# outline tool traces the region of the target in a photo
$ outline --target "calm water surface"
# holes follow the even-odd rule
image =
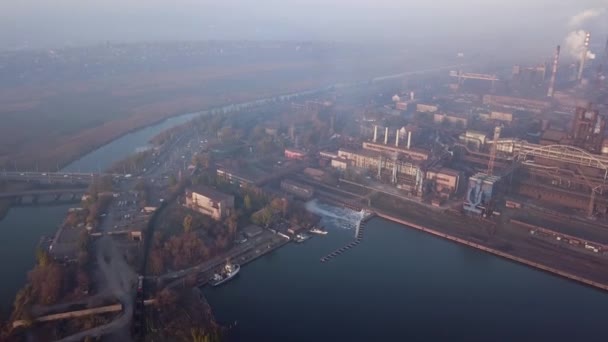
[[[320,263],[319,258],[350,241],[354,234],[352,219],[357,216],[344,210],[316,204],[316,212],[331,213],[324,221],[329,232],[327,236],[316,236],[302,244],[291,244],[244,267],[236,279],[218,288],[206,288],[205,292],[219,321],[225,324],[237,323],[230,334],[231,340],[240,341],[439,341],[606,341],[608,330],[604,314],[608,308],[608,294],[474,250],[380,219],[373,219],[368,224],[361,244],[326,263]],[[335,217],[347,217],[341,221]]]

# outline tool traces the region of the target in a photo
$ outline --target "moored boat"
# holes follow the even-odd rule
[[[236,276],[240,270],[240,264],[233,264],[228,262],[219,272],[215,273],[209,282],[212,286],[216,286],[220,285]]]

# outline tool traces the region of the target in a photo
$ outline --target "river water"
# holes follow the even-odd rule
[[[26,279],[28,271],[33,267],[35,260],[35,249],[42,235],[53,235],[61,223],[67,212],[69,205],[47,206],[12,208],[0,222],[0,231],[3,237],[0,241],[0,273],[2,277],[2,286],[0,286],[0,314],[8,312],[16,293],[23,285]],[[114,163],[134,153],[141,148],[147,147],[151,138],[168,129],[187,122],[195,117],[207,114],[208,110],[171,117],[154,125],[149,126],[125,135],[85,155],[62,169],[67,172],[99,172],[109,167]],[[299,93],[280,95],[274,98],[264,99],[217,108],[213,111],[231,111],[261,104],[270,101],[285,101],[300,96],[306,96],[325,89],[321,88],[316,90],[303,91]]]
[[[206,288],[205,292],[218,320],[225,325],[236,324],[229,335],[235,341],[523,341],[605,341],[608,331],[604,313],[608,307],[608,296],[602,292],[541,272],[380,219],[373,219],[367,224],[362,243],[326,263],[319,262],[319,258],[352,240],[359,215],[349,210],[312,203],[312,210],[324,216],[323,221],[329,232],[327,236],[316,236],[302,244],[290,244],[244,267],[235,279],[217,288]]]
[[[319,258],[350,241],[360,214],[311,202],[310,209],[324,216],[323,220],[330,233],[325,236],[316,236],[302,244],[290,244],[244,267],[237,278],[218,288],[205,290],[218,319],[225,324],[237,323],[230,336],[235,340],[259,341],[332,339],[341,341],[366,340],[464,340],[468,341],[565,340],[603,341],[608,332],[603,316],[608,306],[608,296],[601,292],[470,249],[379,219],[369,221],[361,244],[327,263],[320,263]],[[4,237],[0,242],[0,271],[3,276],[0,297],[1,311],[6,311],[34,263],[35,247],[41,235],[52,235],[65,216],[68,206],[13,208],[0,223],[0,230]],[[67,171],[93,172],[102,170],[146,145],[150,138],[164,130],[185,122],[199,114],[186,114],[126,135],[88,154],[66,167]]]

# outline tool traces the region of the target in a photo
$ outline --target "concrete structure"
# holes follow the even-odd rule
[[[434,113],[433,120],[436,123],[442,123],[446,122],[451,124],[460,125],[465,128],[467,127],[468,121],[466,117],[457,115],[450,115],[443,113]]]
[[[540,113],[547,110],[552,106],[550,102],[546,101],[529,99],[514,97],[507,96],[489,95],[484,95],[482,100],[483,104],[493,106],[499,107],[533,112]]]
[[[429,152],[422,149],[402,147],[397,147],[390,145],[386,145],[370,142],[363,142],[362,147],[366,150],[384,153],[391,154],[399,154],[399,155],[416,161],[420,161],[429,159]],[[408,135],[408,145],[411,144],[411,136]]]
[[[211,188],[203,186],[196,186],[186,191],[186,206],[200,213],[211,217],[216,220],[220,220],[230,215],[234,209],[234,197],[223,193]]]
[[[593,153],[600,153],[601,149],[601,145],[604,138],[604,134],[606,126],[606,121],[604,117],[600,115],[598,110],[592,110],[589,108],[578,107],[576,110],[572,130],[572,136],[574,145],[575,145]]]
[[[331,166],[337,169],[344,170],[348,169],[346,168],[350,165],[349,160],[337,157],[331,160]]]
[[[408,108],[408,102],[397,102],[395,105],[395,109],[402,111],[406,111]]]
[[[436,193],[449,197],[455,194],[458,190],[460,183],[461,172],[447,168],[434,168],[426,172],[426,180],[431,181],[434,186],[433,189]]]
[[[285,149],[284,154],[285,158],[293,160],[302,160],[306,158],[308,154],[304,151],[296,149]]]
[[[433,113],[438,111],[438,107],[434,105],[422,104],[417,104],[416,107],[416,111],[424,113]]]
[[[485,133],[469,130],[459,136],[459,141],[463,144],[472,149],[479,151],[486,143],[487,137]]]
[[[217,176],[222,178],[229,182],[238,184],[242,186],[251,186],[258,185],[264,180],[260,177],[257,177],[253,175],[247,174],[245,172],[234,170],[230,168],[224,167],[219,167],[216,171]]]
[[[567,138],[567,133],[562,131],[554,130],[549,129],[551,130],[546,130],[542,135],[540,140],[540,144],[543,145],[553,145],[562,144]]]
[[[554,95],[555,89],[555,85],[558,68],[560,52],[560,45],[557,45],[555,54],[553,62],[551,78],[549,84],[549,86],[547,96],[549,97],[553,97]]]
[[[283,180],[281,183],[281,189],[302,199],[309,200],[314,194],[314,189],[310,186],[293,181],[289,180]]]
[[[424,173],[419,162],[402,160],[378,151],[366,150],[358,150],[340,149],[338,153],[339,157],[348,160],[351,166],[362,169],[365,169],[375,174],[378,179],[388,183],[394,184],[397,188],[408,191],[417,196],[422,195],[422,185],[424,178]]]
[[[492,111],[489,118],[492,120],[495,120],[510,123],[513,119],[513,114],[509,112],[497,111]]]
[[[463,207],[467,212],[479,215],[484,214],[487,210],[493,204],[495,188],[500,179],[498,176],[490,176],[484,173],[478,173],[469,178],[469,182],[464,201]]]
[[[243,229],[243,232],[247,238],[252,238],[262,234],[263,230],[261,227],[254,225],[249,225]]]

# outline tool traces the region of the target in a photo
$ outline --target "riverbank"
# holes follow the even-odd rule
[[[550,242],[534,239],[527,231],[515,228],[509,220],[488,221],[464,216],[454,212],[432,208],[420,203],[396,201],[389,196],[383,195],[376,197],[369,206],[361,204],[357,197],[340,196],[320,196],[322,200],[334,205],[339,202],[343,206],[353,208],[364,208],[376,213],[381,217],[408,227],[492,254],[506,259],[608,292],[608,276],[602,270],[608,269],[608,260],[595,255],[573,251]],[[336,193],[342,190],[336,188]]]
[[[376,210],[374,212],[378,217],[416,229],[420,231],[471,247],[512,261],[569,279],[601,290],[608,291],[608,284],[601,283],[582,277],[551,267],[546,266],[539,263],[491,248],[487,247],[483,245],[441,232],[415,223],[407,220],[401,219],[383,212]]]

